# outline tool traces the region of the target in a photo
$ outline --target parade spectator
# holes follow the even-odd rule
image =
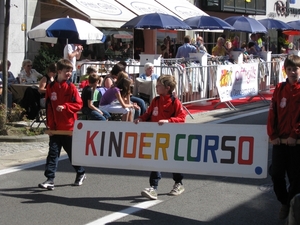
[[[221,37],[220,36],[217,40],[217,43],[215,47],[213,47],[212,51],[212,55],[215,56],[225,56],[226,54],[226,48],[224,46],[224,39]]]
[[[283,82],[276,85],[273,95],[269,110],[267,128],[267,132],[273,146],[272,153],[272,164],[270,173],[272,178],[273,186],[276,197],[281,204],[281,208],[279,212],[279,219],[283,220],[288,217],[289,212],[290,202],[293,197],[300,192],[300,145],[296,142],[300,137],[299,129],[300,119],[300,110],[299,106],[300,98],[300,84],[299,80],[300,74],[300,57],[296,55],[289,55],[284,62],[284,68],[287,75],[286,82]],[[286,176],[287,176],[289,183],[289,187],[287,187]]]
[[[141,115],[139,118],[134,120],[134,124],[145,121],[156,122],[160,125],[167,123],[181,123],[185,122],[185,114],[181,103],[179,99],[172,95],[173,92],[176,86],[175,78],[171,75],[163,75],[158,78],[156,88],[158,96],[152,100],[150,105],[145,114]],[[161,178],[161,173],[152,171],[150,175],[150,188],[145,188],[141,193],[141,195],[148,198],[153,200],[157,199],[157,193],[158,183]],[[173,173],[173,179],[175,183],[172,189],[169,194],[175,196],[179,195],[184,191],[184,187],[182,181],[183,175],[179,173]]]
[[[67,59],[71,61],[73,66],[72,76],[71,78],[71,82],[75,83],[77,82],[76,67],[76,60],[78,60],[80,59],[83,48],[83,46],[79,44],[67,44],[64,48],[64,59]]]
[[[19,82],[22,83],[30,84],[33,83],[37,83],[39,79],[43,77],[43,75],[38,72],[34,69],[32,69],[32,61],[29,59],[25,59],[22,64],[22,69],[20,73]]]
[[[257,53],[258,55],[261,51],[261,48],[259,46],[257,42],[258,38],[258,35],[253,33],[252,35],[251,33],[250,39],[251,39],[248,43],[248,48],[250,43],[254,43],[254,45],[253,45],[255,49],[255,50]]]
[[[112,87],[106,90],[106,91],[101,98],[100,103],[100,107],[99,105],[100,110],[104,110],[110,113],[113,113],[122,114],[122,121],[132,121],[133,116],[133,112],[137,105],[132,104],[130,101],[130,97],[131,91],[130,92],[131,81],[128,77],[128,76],[125,72],[121,71],[118,75],[118,79],[116,80],[115,84],[111,86]]]
[[[145,62],[144,69],[145,73],[141,74],[140,77],[141,78],[145,80],[151,81],[152,80],[157,80],[159,76],[158,75],[153,73],[154,71],[154,65],[152,63],[148,62],[146,64]]]
[[[15,84],[18,83],[17,79],[16,79],[11,71],[9,71],[11,64],[11,63],[8,59],[7,62],[7,68],[8,74],[7,72],[8,78],[7,77],[8,88],[11,84]],[[3,63],[1,59],[0,62],[0,77],[1,81],[0,82],[4,81],[3,80],[3,75],[2,71],[3,69],[3,65],[2,65]],[[2,83],[1,84],[2,86]]]
[[[104,121],[109,119],[110,118],[110,114],[107,112],[103,110],[101,110],[93,104],[93,100],[94,92],[99,82],[99,78],[100,78],[97,74],[93,73],[89,75],[88,82],[89,80],[88,85],[83,88],[81,96],[83,103],[82,112],[83,114],[88,116],[88,119],[93,120],[100,120]]]
[[[184,44],[178,48],[177,55],[176,53],[176,58],[190,58],[189,53],[196,53],[197,51],[196,47],[190,44],[191,43],[191,39],[189,35],[186,35],[184,38]]]
[[[54,81],[56,74],[56,63],[52,63],[48,66],[47,70],[47,74],[40,80],[39,85],[39,93],[41,94],[40,105],[41,108],[45,108],[45,97],[46,89],[49,84]]]
[[[44,175],[48,179],[44,182],[39,184],[38,187],[50,190],[54,190],[54,179],[58,164],[58,160],[62,146],[67,153],[67,154],[71,163],[72,155],[72,136],[51,133],[51,131],[72,131],[74,126],[75,121],[77,118],[77,113],[82,107],[82,101],[74,84],[70,80],[73,69],[73,65],[71,61],[66,59],[62,59],[57,62],[57,72],[58,74],[54,82],[53,82],[47,87],[46,96],[47,127],[50,131],[49,136],[50,139],[49,144],[49,150],[46,162]],[[85,170],[82,166],[72,165],[76,172],[76,176],[74,186],[78,186],[82,185],[84,180],[86,179]]]
[[[203,52],[207,52],[207,50],[205,46],[204,45],[204,41],[203,37],[199,36],[196,38],[196,43],[198,52],[205,51]]]

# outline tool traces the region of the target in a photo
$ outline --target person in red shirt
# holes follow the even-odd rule
[[[176,82],[174,77],[170,75],[163,75],[158,78],[156,88],[157,93],[159,96],[153,99],[149,107],[145,113],[138,118],[133,121],[137,124],[142,121],[156,122],[160,125],[167,123],[184,123],[186,115],[184,111],[181,103],[179,99],[172,94],[176,86]],[[157,200],[157,191],[158,183],[161,178],[161,172],[151,172],[149,182],[150,180],[150,188],[145,188],[141,193],[141,195],[150,199]],[[184,192],[184,187],[182,182],[183,176],[181,173],[173,173],[173,179],[175,183],[169,195],[177,196]]]
[[[62,59],[57,62],[57,72],[58,74],[54,81],[47,86],[46,93],[46,97],[47,127],[50,131],[72,131],[77,115],[76,113],[82,108],[82,100],[74,84],[69,81],[72,75],[73,65],[68,59]],[[58,135],[49,133],[50,140],[49,143],[49,149],[44,174],[48,179],[44,182],[39,184],[38,187],[50,190],[54,190],[54,183],[55,173],[57,169],[58,161],[62,146],[66,152],[71,162],[72,155],[72,136]],[[73,166],[77,174],[74,184],[76,186],[80,186],[86,178],[85,169],[81,166]]]
[[[289,213],[289,207],[291,199],[298,193],[300,193],[300,146],[297,140],[300,136],[300,57],[295,55],[289,55],[284,62],[284,66],[287,76],[286,82],[279,83],[276,87],[274,91],[268,115],[267,132],[273,146],[272,153],[272,163],[270,168],[270,172],[272,179],[274,191],[278,200],[282,205],[279,214],[279,219],[285,219]],[[287,188],[285,176],[287,176],[289,183],[289,187]]]

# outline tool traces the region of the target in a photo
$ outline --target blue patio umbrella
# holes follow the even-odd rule
[[[295,20],[297,21],[293,21],[287,22],[287,26],[288,24],[291,28],[292,27],[293,30],[300,30],[300,20]]]
[[[192,28],[178,18],[174,16],[166,14],[160,13],[149,13],[151,14],[146,14],[138,16],[125,23],[125,24],[121,26],[121,28],[132,29],[157,29],[174,30],[178,29],[187,30]]]
[[[55,43],[59,42],[64,43],[68,42],[69,43],[80,44],[84,44],[101,43],[104,37],[103,33],[98,29],[89,23],[83,20],[72,18],[57,18],[59,19],[54,19],[46,21],[47,22],[42,23],[31,30],[27,32],[28,37],[33,40],[42,42]]]
[[[223,20],[217,17],[211,16],[207,16],[204,15],[200,16],[196,16],[189,18],[183,21],[187,24],[193,29],[201,29],[206,30],[204,29],[215,30],[220,30],[218,29],[227,30],[235,30],[235,28]]]
[[[270,29],[283,30],[287,30],[294,29],[286,23],[275,19],[269,18],[267,18],[265,19],[258,20],[265,28],[269,30]]]
[[[245,32],[250,33],[267,33],[267,31],[265,27],[259,22],[256,20],[255,19],[243,16],[234,16],[224,19],[224,21],[225,21],[235,28],[235,31]]]

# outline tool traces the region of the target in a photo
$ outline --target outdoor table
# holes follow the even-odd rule
[[[38,84],[36,83],[34,84],[11,84],[10,87],[10,91],[12,92],[13,98],[13,102],[17,103],[21,103],[20,102],[22,99],[27,88],[29,87],[38,88]]]

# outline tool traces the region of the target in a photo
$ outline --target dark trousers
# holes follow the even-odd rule
[[[274,191],[278,200],[282,204],[289,205],[292,198],[298,193],[300,193],[300,145],[293,146],[289,146],[283,144],[279,145],[274,145],[272,153],[272,169],[271,173],[273,184]],[[289,185],[287,188],[286,175],[289,181]]]
[[[103,110],[101,110],[103,114],[102,114],[97,111],[91,109],[87,107],[83,107],[85,108],[82,108],[82,113],[86,115],[87,115],[89,120],[100,120],[104,121],[108,120],[111,116],[107,111]]]
[[[69,158],[69,159],[71,163],[72,155],[72,136],[60,135],[52,135],[54,136],[50,136],[49,149],[48,155],[46,161],[45,171],[44,174],[48,179],[53,180],[55,177],[55,173],[57,169],[58,164],[58,160],[61,152],[61,148],[63,147],[67,154]],[[85,172],[84,168],[81,166],[73,166],[73,167],[78,175],[84,174]]]
[[[158,187],[158,183],[162,176],[161,177],[161,172],[156,172],[152,171],[150,174],[149,182],[151,187],[157,188]],[[180,183],[182,184],[183,175],[179,173],[173,173],[173,179],[175,182],[176,183]]]

